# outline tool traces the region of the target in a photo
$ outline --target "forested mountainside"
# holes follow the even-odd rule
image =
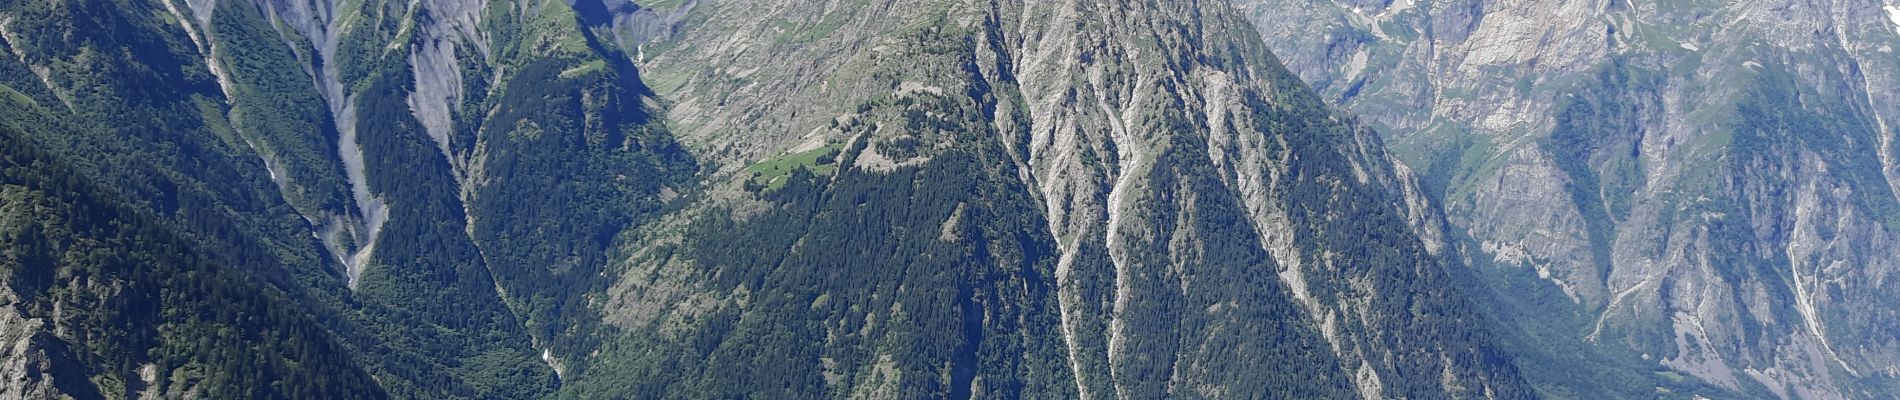
[[[1425,189],[1443,204],[1452,227],[1448,237],[1490,291],[1473,294],[1502,310],[1500,330],[1526,376],[1548,396],[1584,396],[1622,389],[1618,397],[1646,396],[1653,387],[1691,383],[1724,396],[1759,398],[1892,398],[1900,386],[1900,283],[1891,278],[1900,261],[1900,157],[1896,159],[1900,85],[1900,5],[1889,1],[1321,1],[1246,0],[1239,3],[1278,55],[1327,99],[1357,112],[1386,134],[1393,153],[1421,174]]]
[[[0,398],[1313,398],[1870,397],[1891,389],[1892,286],[1883,283],[1895,213],[1885,120],[1883,74],[1817,68],[1790,48],[1856,61],[1891,53],[1751,41],[1740,75],[1689,74],[1707,110],[1668,126],[1726,131],[1719,145],[1670,140],[1698,164],[1664,168],[1621,143],[1647,138],[1650,121],[1684,117],[1670,101],[1640,97],[1677,79],[1635,52],[1590,69],[1545,129],[1520,136],[1546,155],[1593,148],[1546,170],[1578,175],[1556,190],[1652,185],[1633,170],[1695,177],[1693,209],[1669,208],[1639,195],[1542,207],[1470,200],[1537,196],[1537,180],[1477,178],[1474,171],[1516,171],[1479,142],[1489,131],[1434,116],[1457,140],[1436,145],[1397,121],[1436,108],[1392,103],[1380,110],[1322,74],[1336,44],[1275,35],[1291,15],[1332,15],[1330,5],[1214,0],[776,0],[0,0],[0,351]],[[1479,232],[1523,232],[1566,224],[1502,225],[1476,209],[1522,213],[1592,227],[1582,236],[1670,255],[1633,272],[1611,259],[1579,266]],[[1861,86],[1819,86],[1807,75],[1863,79]],[[1366,73],[1398,84],[1437,86],[1441,80]],[[1365,28],[1364,18],[1341,16],[1333,26],[1339,33]],[[1471,154],[1469,168],[1415,162]],[[1374,117],[1369,124],[1326,103],[1330,98]],[[1528,93],[1545,89],[1534,69],[1523,69]],[[1638,231],[1628,215],[1666,215]],[[1623,254],[1607,244],[1577,254]],[[1291,70],[1269,48],[1287,46]]]
[[[0,2],[0,41],[9,160],[6,231],[10,291],[6,329],[18,361],[6,393],[29,397],[53,392],[76,397],[268,397],[529,398],[550,395],[559,387],[559,369],[547,361],[586,353],[598,309],[585,306],[621,230],[660,208],[662,188],[688,179],[697,167],[650,112],[651,100],[626,57],[593,40],[566,4],[454,4],[378,2],[214,2],[81,0]]]

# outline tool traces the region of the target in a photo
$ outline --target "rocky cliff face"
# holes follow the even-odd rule
[[[1871,1],[1779,2],[1471,1],[1339,1],[1311,7],[1276,1],[1243,2],[1271,47],[1323,95],[1360,113],[1388,134],[1394,149],[1445,203],[1456,239],[1499,295],[1519,298],[1520,328],[1533,343],[1575,342],[1589,353],[1616,354],[1633,365],[1654,365],[1738,393],[1781,398],[1862,398],[1892,390],[1896,381],[1894,299],[1900,289],[1889,278],[1899,258],[1894,148],[1899,25],[1889,17],[1894,5]]]

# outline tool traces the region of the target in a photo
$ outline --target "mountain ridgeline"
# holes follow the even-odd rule
[[[1291,44],[1259,11],[1272,1],[1176,0],[573,0],[0,0],[0,361],[0,398],[1072,398],[1496,399],[1701,396],[1866,397],[1892,387],[1877,366],[1892,352],[1894,308],[1857,315],[1826,307],[1837,302],[1895,298],[1878,273],[1828,260],[1880,257],[1845,247],[1883,244],[1900,223],[1892,192],[1884,119],[1839,119],[1828,110],[1863,106],[1785,72],[1811,70],[1764,45],[1725,125],[1727,149],[1687,170],[1715,200],[1670,197],[1700,208],[1674,209],[1623,193],[1656,185],[1645,132],[1675,102],[1652,96],[1672,81],[1653,60],[1629,55],[1590,70],[1552,112],[1554,132],[1529,142],[1568,183],[1550,189],[1577,207],[1574,265],[1545,263],[1527,278],[1486,232],[1521,232],[1472,211],[1499,210],[1470,166],[1412,161],[1448,159],[1454,150],[1384,144],[1398,112],[1347,101],[1380,88],[1333,86],[1300,46],[1290,71],[1269,48]],[[1714,246],[1681,258],[1749,291],[1712,291],[1704,314],[1686,313],[1675,275],[1625,285],[1620,246],[1636,246],[1632,215],[1668,215],[1661,255]],[[1782,211],[1779,194],[1826,206],[1840,226]],[[1703,315],[1749,316],[1695,335],[1666,327],[1719,322]],[[1873,278],[1867,286],[1844,286],[1816,271]],[[1459,130],[1448,147],[1480,143],[1476,128]],[[1368,124],[1326,102],[1335,100],[1379,118]],[[1731,358],[1779,366],[1725,372]],[[1837,363],[1788,367],[1790,357],[1819,357]],[[1807,243],[1779,253],[1758,241]]]

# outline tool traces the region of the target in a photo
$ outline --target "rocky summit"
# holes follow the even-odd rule
[[[1879,1],[1192,0],[0,0],[0,339],[0,398],[590,399],[594,398],[1557,399],[1643,398],[1878,399],[1900,396],[1900,264],[1900,55],[1900,6]]]

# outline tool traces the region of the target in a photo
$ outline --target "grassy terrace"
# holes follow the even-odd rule
[[[829,175],[836,171],[835,159],[838,151],[842,148],[842,144],[832,144],[816,149],[777,156],[749,166],[745,169],[751,176],[750,180],[756,184],[760,184],[767,190],[775,190],[784,186],[786,177],[798,168],[806,168],[818,175]]]

